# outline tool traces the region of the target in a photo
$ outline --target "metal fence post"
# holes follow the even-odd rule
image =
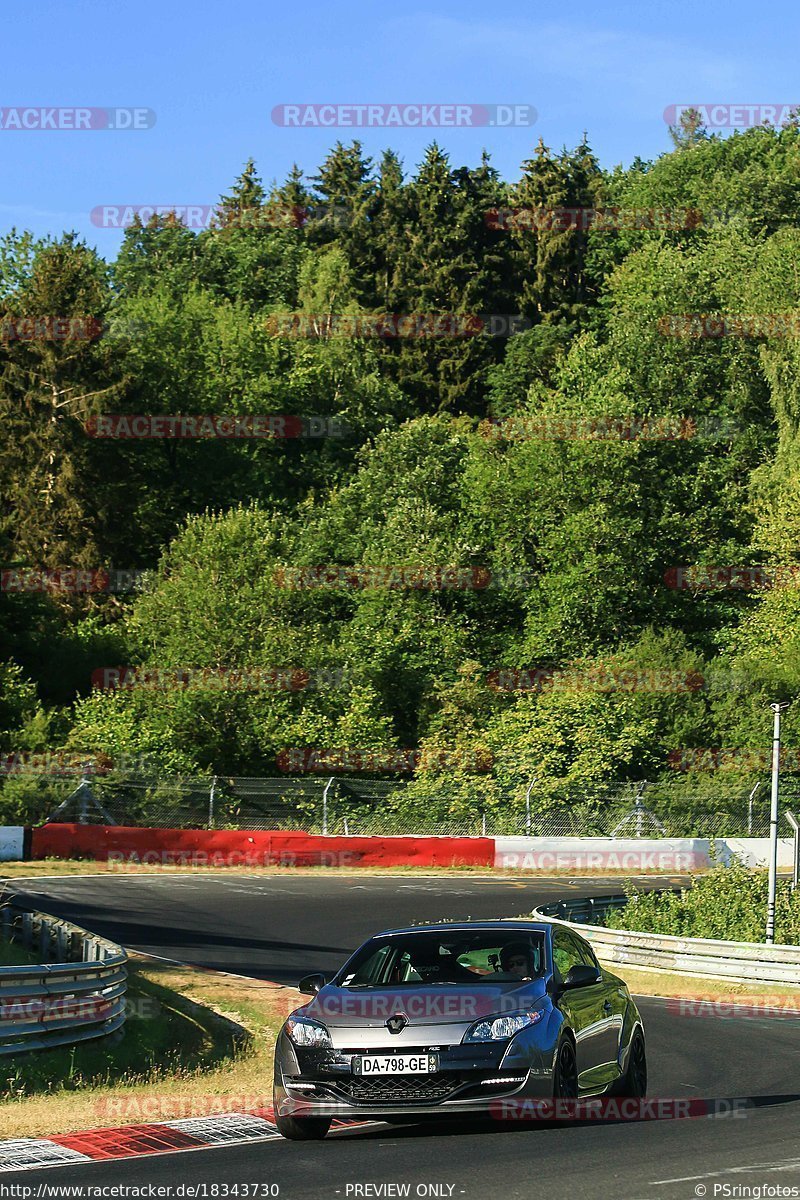
[[[78,791],[80,799],[78,818],[78,823],[83,824],[88,824],[88,805],[86,789],[90,787],[88,778],[85,773],[81,780]]]
[[[322,834],[327,836],[328,830],[328,792],[334,781],[334,777],[330,777],[324,788],[323,795],[322,828]]]
[[[753,804],[754,798],[758,790],[761,786],[762,781],[758,781],[750,792],[748,803],[748,836],[752,836],[753,816]]]
[[[531,811],[530,802],[531,792],[536,782],[535,776],[531,781],[526,792],[526,824],[525,822],[526,835],[530,836],[531,828]]]
[[[209,796],[208,821],[208,827],[210,831],[214,828],[215,814],[214,808],[215,804],[215,793],[218,777],[215,775],[212,780]]]
[[[49,922],[46,918],[42,918],[40,922],[39,935],[39,949],[44,963],[50,960],[51,934],[51,930]]]
[[[784,813],[794,832],[793,859],[793,872],[792,891],[797,890],[800,879],[800,824],[795,816],[792,812],[788,811]]]
[[[770,705],[774,717],[773,732],[770,825],[770,840],[766,944],[774,944],[777,876],[777,859],[779,799],[780,734],[781,730],[781,713],[788,707],[787,703],[776,702]]]

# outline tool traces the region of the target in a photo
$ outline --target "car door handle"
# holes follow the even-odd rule
[[[609,1015],[612,1011],[612,1003],[608,1000],[606,1000],[603,1005],[604,1014]]]

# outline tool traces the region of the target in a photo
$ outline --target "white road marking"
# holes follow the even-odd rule
[[[677,1183],[692,1182],[721,1177],[727,1175],[748,1174],[756,1172],[782,1172],[796,1170],[800,1171],[800,1158],[784,1160],[779,1163],[757,1163],[735,1167],[729,1167],[719,1170],[696,1175],[651,1181],[651,1186],[656,1186]]]

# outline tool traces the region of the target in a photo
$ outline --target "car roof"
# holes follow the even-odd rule
[[[410,926],[384,930],[373,935],[374,938],[419,933],[442,933],[491,931],[501,933],[512,931],[545,933],[552,926],[561,923],[545,919],[527,920],[522,918],[510,919],[501,918],[491,921],[454,921]]]

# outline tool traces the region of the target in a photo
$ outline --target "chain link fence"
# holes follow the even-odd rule
[[[308,833],[399,835],[406,834],[658,837],[768,836],[769,830],[769,780],[745,787],[705,779],[702,786],[679,781],[598,785],[588,789],[528,786],[513,790],[477,782],[473,793],[442,779],[411,783],[350,777],[200,777],[182,778],[54,775],[6,778],[0,785],[0,822],[36,824],[49,821],[183,828],[300,830]],[[796,806],[800,795],[800,780],[788,775],[781,785],[782,808]]]

